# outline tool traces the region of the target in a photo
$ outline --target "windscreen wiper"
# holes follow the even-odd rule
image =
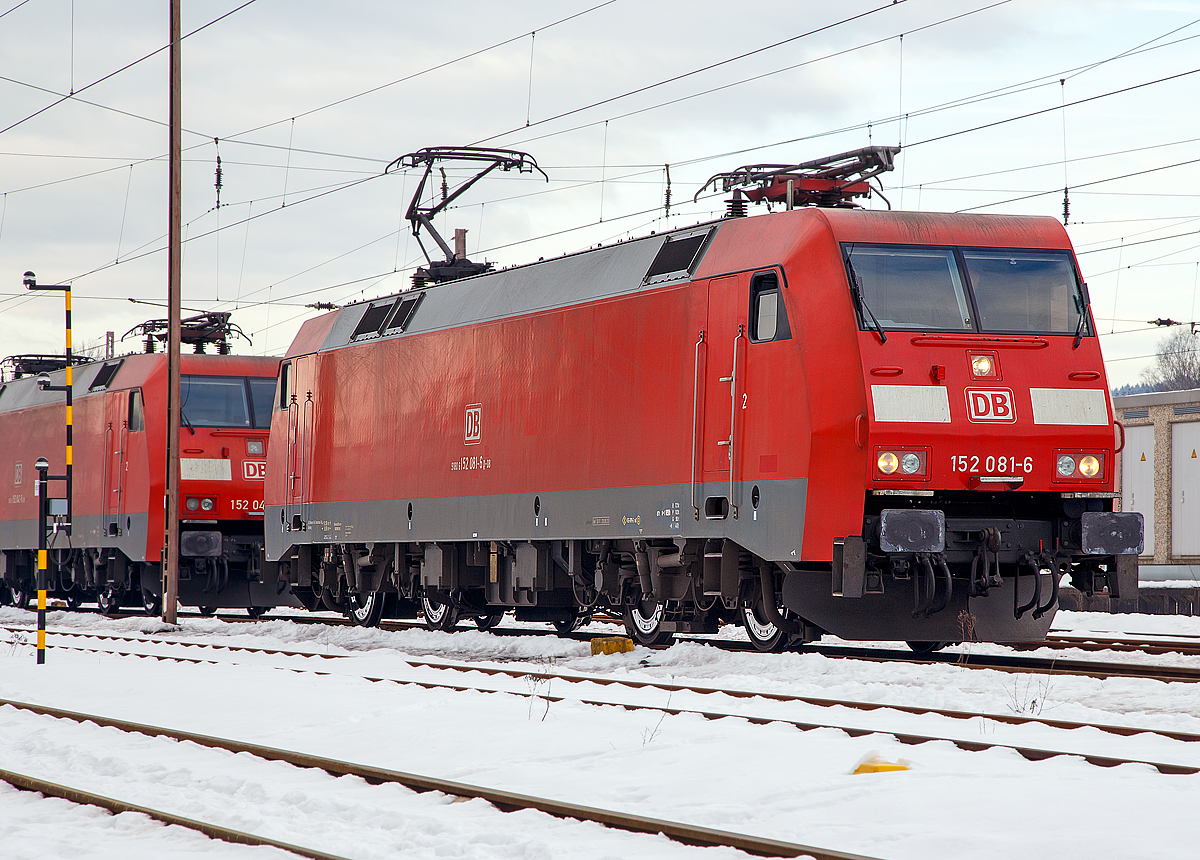
[[[181,419],[188,429],[192,435],[195,435],[196,431],[191,423],[188,419],[185,412],[181,406],[180,411],[180,415]]]
[[[887,335],[883,328],[869,307],[863,295],[858,277],[849,254],[846,254],[845,261],[850,278],[852,291],[857,305],[869,318],[880,338],[881,344],[886,343]]]
[[[1079,320],[1074,337],[1073,349],[1077,349],[1081,342],[1083,334],[1082,334],[1085,322],[1087,318],[1087,307],[1076,293],[1074,299],[1079,316]]]

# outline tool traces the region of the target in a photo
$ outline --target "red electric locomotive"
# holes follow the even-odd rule
[[[48,557],[48,596],[65,600],[70,607],[93,599],[107,612],[133,601],[155,615],[161,609],[161,553],[164,540],[164,517],[167,366],[165,354],[134,354],[73,367],[73,495],[71,516],[55,516]],[[279,358],[197,354],[181,356],[180,602],[209,612],[228,607],[246,607],[253,614],[278,605],[298,605],[263,554],[263,494],[270,413]],[[0,597],[24,607],[36,591],[37,506],[34,461],[45,456],[52,472],[62,472],[65,440],[64,396],[53,387],[65,385],[65,360],[32,365],[19,357],[10,360],[17,378],[0,387],[0,473],[7,484],[0,519]],[[210,314],[184,321],[185,343],[216,343],[223,353],[229,314]],[[148,345],[163,334],[161,326],[145,324]],[[50,497],[65,496],[62,483],[51,482]]]
[[[568,629],[600,608],[622,612],[631,637],[650,645],[736,619],[763,651],[830,633],[846,638],[904,640],[918,650],[963,640],[1010,641],[1043,637],[1055,610],[1059,579],[1120,598],[1135,595],[1141,515],[1113,512],[1116,430],[1088,297],[1066,234],[1053,218],[866,211],[846,206],[893,159],[895,148],[876,147],[805,165],[751,167],[710,179],[734,195],[727,218],[508,270],[490,271],[446,247],[447,259],[419,272],[412,290],[324,315],[305,324],[282,362],[267,474],[266,554],[285,563],[290,580],[371,623],[391,593],[410,613],[420,601],[428,624],[450,630],[460,616],[488,625],[506,611]],[[401,160],[407,166],[426,164],[472,150],[422,150]],[[486,150],[502,169],[537,167],[524,154]],[[786,210],[744,218],[746,199],[778,201]],[[419,208],[417,192],[409,218],[432,232],[433,209]]]

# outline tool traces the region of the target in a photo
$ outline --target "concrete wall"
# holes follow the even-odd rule
[[[1174,554],[1174,534],[1177,529],[1190,536],[1200,530],[1200,521],[1173,523],[1173,509],[1177,488],[1172,486],[1173,441],[1176,427],[1181,424],[1200,422],[1200,389],[1123,396],[1114,398],[1115,419],[1127,427],[1152,426],[1154,437],[1154,461],[1153,466],[1154,488],[1153,513],[1154,525],[1153,553],[1141,556],[1140,563],[1144,565],[1180,565],[1200,563],[1200,555],[1178,556]],[[1118,489],[1123,485],[1124,457],[1131,452],[1125,451],[1118,458]]]

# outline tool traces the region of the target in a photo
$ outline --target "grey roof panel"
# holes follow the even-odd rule
[[[404,331],[378,336],[387,338],[476,324],[636,292],[643,289],[646,273],[668,236],[720,228],[717,224],[664,233],[549,260],[507,269],[426,288],[426,295],[410,324]],[[321,351],[348,345],[352,333],[369,306],[394,302],[394,295],[346,307],[339,314],[323,343]],[[360,343],[373,339],[368,336],[354,341]],[[684,271],[678,279],[688,277]]]

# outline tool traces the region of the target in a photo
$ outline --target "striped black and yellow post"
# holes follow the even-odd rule
[[[38,458],[36,465],[38,476],[38,556],[37,586],[38,598],[37,663],[45,663],[45,620],[47,600],[47,527],[49,506],[48,480],[56,480],[65,482],[66,515],[63,529],[70,535],[73,510],[73,377],[71,284],[38,285],[33,271],[26,271],[23,282],[28,290],[63,291],[65,299],[65,385],[56,386],[38,381],[42,390],[63,391],[66,397],[65,418],[65,471],[63,475],[48,476],[49,462],[44,458]]]
[[[45,458],[38,458],[35,465],[37,473],[38,522],[37,577],[37,661],[39,665],[45,663],[47,560],[47,540],[46,529],[48,502],[48,486],[47,473],[50,465]]]
[[[64,527],[67,535],[71,535],[71,523],[73,516],[72,470],[73,458],[73,380],[72,303],[71,284],[63,285],[65,300],[65,355],[66,359],[65,378],[65,395],[66,399],[65,416],[65,496],[67,500],[67,515]]]

